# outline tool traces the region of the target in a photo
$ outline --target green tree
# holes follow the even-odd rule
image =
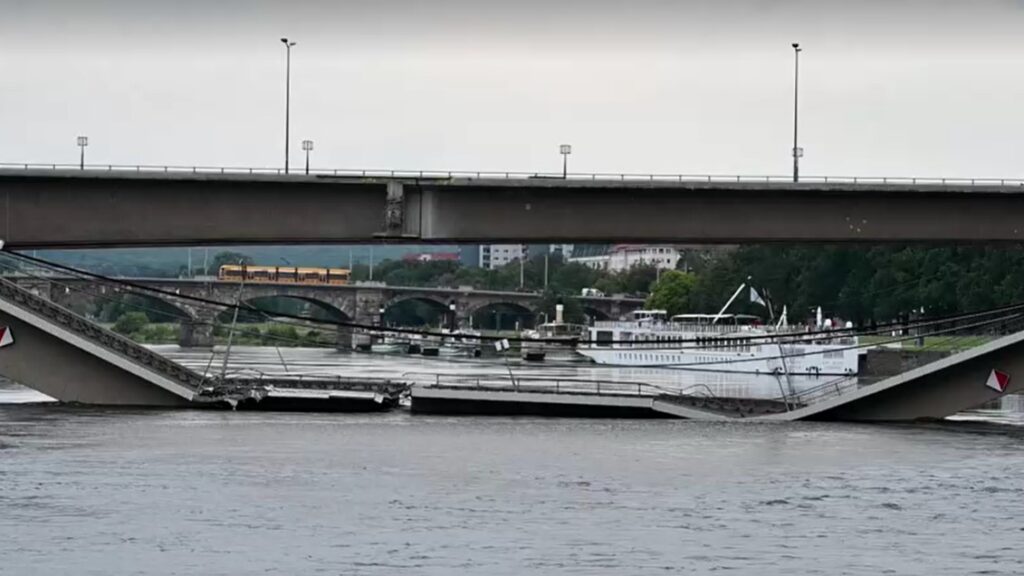
[[[128,335],[135,334],[147,326],[149,321],[145,313],[141,312],[126,312],[119,317],[113,326],[113,330],[119,334]]]
[[[648,308],[666,310],[670,316],[691,311],[691,300],[696,287],[696,279],[692,274],[671,270],[662,274],[661,278],[654,286],[652,292],[648,298],[646,304]]]
[[[291,325],[271,324],[263,335],[262,345],[285,346],[297,346],[300,342],[300,337],[295,327]]]
[[[239,265],[237,264],[251,265],[255,264],[253,258],[247,255],[238,252],[228,251],[216,253],[211,262],[209,268],[211,274],[216,274],[220,267],[224,265]]]

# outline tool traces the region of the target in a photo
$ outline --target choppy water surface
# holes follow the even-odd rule
[[[415,417],[405,412],[368,415],[281,414],[74,409],[53,405],[0,405],[0,574],[431,574],[654,574],[730,572],[740,574],[1024,574],[1024,428],[975,421],[913,426],[873,426],[826,424],[745,425],[662,421]],[[1013,409],[975,413],[966,418],[1015,419]],[[19,389],[0,389],[0,402],[33,394]]]

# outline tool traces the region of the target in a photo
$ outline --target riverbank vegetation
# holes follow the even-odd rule
[[[611,272],[565,261],[558,254],[536,256],[524,263],[514,262],[494,270],[463,266],[459,262],[387,260],[374,266],[373,279],[391,285],[539,292],[543,295],[536,309],[537,320],[553,319],[556,304],[564,304],[566,322],[582,322],[587,320],[578,298],[584,288],[595,289],[607,295],[646,298],[648,307],[667,309],[672,314],[692,312],[716,313],[741,283],[748,282],[763,296],[777,316],[785,305],[793,322],[806,320],[819,305],[827,316],[837,316],[862,325],[922,314],[929,316],[983,310],[1024,300],[1024,252],[1019,245],[938,247],[928,246],[867,246],[802,244],[683,249],[677,271],[659,271],[643,264],[621,272]],[[169,326],[184,319],[182,311],[153,299],[127,296],[104,301],[91,315],[102,322],[117,325],[117,330],[147,343],[170,340]],[[308,335],[299,328],[273,328],[268,320],[276,313],[334,320],[329,311],[297,300],[270,299],[255,303],[265,313],[240,315],[239,343],[263,343],[274,338],[325,341],[325,334]],[[388,312],[385,323],[414,326],[437,326],[443,312],[421,302]],[[509,312],[475,320],[484,328],[507,328],[521,321]],[[766,315],[766,308],[753,303],[744,293],[729,311]],[[353,281],[369,281],[369,266],[357,265],[353,270]],[[224,252],[213,257],[218,264],[243,256]],[[229,324],[231,319],[221,316],[220,324]]]

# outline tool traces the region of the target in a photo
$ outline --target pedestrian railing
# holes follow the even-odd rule
[[[566,174],[549,172],[393,169],[327,169],[293,170],[286,173],[283,168],[268,167],[152,165],[92,164],[30,163],[0,163],[0,173],[20,171],[53,171],[70,175],[79,173],[90,174],[102,173],[133,174],[180,174],[213,175],[352,178],[467,180],[531,180],[625,182],[696,183],[722,184],[727,183],[793,185],[793,178],[789,175],[755,175],[640,173],[570,173]],[[838,176],[801,176],[799,184],[920,186],[971,187],[1024,187],[1024,179],[1015,178],[915,177],[895,176]]]
[[[338,374],[309,372],[300,373],[272,374],[253,369],[231,372],[226,374],[221,386],[241,390],[273,388],[330,391],[336,390],[397,393],[408,389],[408,384],[388,378],[352,377]]]
[[[648,383],[623,381],[570,378],[503,376],[490,374],[486,375],[469,375],[414,373],[407,373],[402,375],[415,385],[448,388],[564,394],[573,394],[658,397],[663,396],[715,396],[710,388],[702,384],[681,388],[672,388]]]
[[[654,402],[664,402],[700,412],[712,413],[739,418],[767,415],[786,411],[796,406],[775,399],[759,397],[728,397],[716,395],[710,387],[700,384],[682,388],[672,388],[648,383],[564,378],[525,377],[521,378],[488,375],[474,376],[433,374],[420,374],[415,386],[461,390],[508,392],[520,394],[555,394],[650,399],[652,408],[661,411]]]
[[[814,404],[847,394],[880,381],[880,378],[874,378],[860,377],[856,375],[848,375],[835,378],[817,386],[805,389],[795,393],[787,395],[779,400],[785,401],[793,405],[805,406]]]

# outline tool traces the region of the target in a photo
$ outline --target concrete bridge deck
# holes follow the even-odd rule
[[[510,177],[508,173],[349,173],[288,176],[255,172],[61,169],[0,169],[0,236],[13,249],[73,247],[381,242],[451,243],[464,242],[669,242],[726,243],[783,241],[896,242],[919,241],[1024,241],[1024,180],[806,178],[798,184],[773,178],[588,175],[563,179],[539,175]]]
[[[704,394],[691,394],[640,383],[609,383],[546,379],[526,379],[514,383],[506,379],[470,380],[438,376],[436,380],[414,385],[411,390],[413,411],[452,414],[522,414],[593,417],[669,417],[704,420],[783,421],[814,420],[870,422],[894,422],[941,419],[985,404],[1006,395],[1024,391],[1024,332],[1018,332],[889,378],[871,380],[851,378],[837,380],[799,394],[777,399],[755,398],[725,398]],[[1008,385],[1001,390],[991,387],[994,370],[1006,376]]]
[[[62,402],[90,405],[177,408],[224,408],[289,410],[370,411],[387,409],[395,405],[406,385],[383,380],[324,377],[229,378],[207,377],[151,351],[5,279],[0,278],[0,324],[7,339],[0,346],[0,374]]]

